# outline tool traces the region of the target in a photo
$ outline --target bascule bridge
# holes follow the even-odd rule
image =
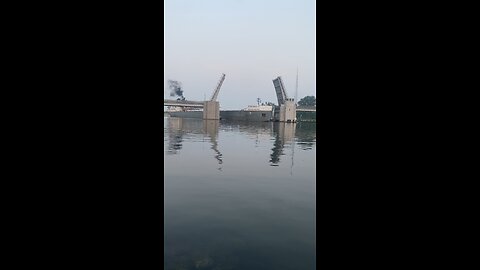
[[[280,76],[273,80],[274,87],[276,92],[278,102],[278,106],[275,106],[274,111],[274,116],[273,114],[274,121],[285,122],[297,122],[296,115],[296,106],[295,102],[293,98],[288,98],[283,82]]]
[[[219,102],[216,100],[221,87],[225,78],[225,74],[222,75],[209,101],[198,101],[178,100],[174,100],[164,99],[164,106],[188,107],[195,108],[203,108],[203,119],[208,120],[220,120],[220,110]]]

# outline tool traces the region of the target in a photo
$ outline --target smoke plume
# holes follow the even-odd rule
[[[181,89],[182,87],[180,82],[173,80],[168,80],[170,91],[171,89],[170,96],[175,97],[173,96],[177,96],[180,97],[176,100],[185,100],[185,98],[183,95],[183,90]]]

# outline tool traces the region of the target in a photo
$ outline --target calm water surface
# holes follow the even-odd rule
[[[165,164],[164,269],[169,270],[209,269],[214,270],[250,270],[315,269],[315,177],[316,123],[247,123],[164,117],[164,148]]]

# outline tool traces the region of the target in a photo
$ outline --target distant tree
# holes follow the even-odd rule
[[[313,96],[305,96],[305,97],[301,99],[298,101],[298,105],[305,106],[316,106],[316,98]]]

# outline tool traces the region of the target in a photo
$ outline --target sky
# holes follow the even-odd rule
[[[295,97],[296,74],[298,66],[298,99],[308,95],[316,95],[315,57],[316,53],[315,16],[315,0],[164,0],[164,98],[171,99],[167,80],[175,80],[181,82],[184,97],[188,100],[209,100],[223,72],[226,76],[217,98],[222,109],[231,110],[242,109],[257,103],[257,97],[263,102],[277,102],[272,80],[281,75],[288,97]]]

